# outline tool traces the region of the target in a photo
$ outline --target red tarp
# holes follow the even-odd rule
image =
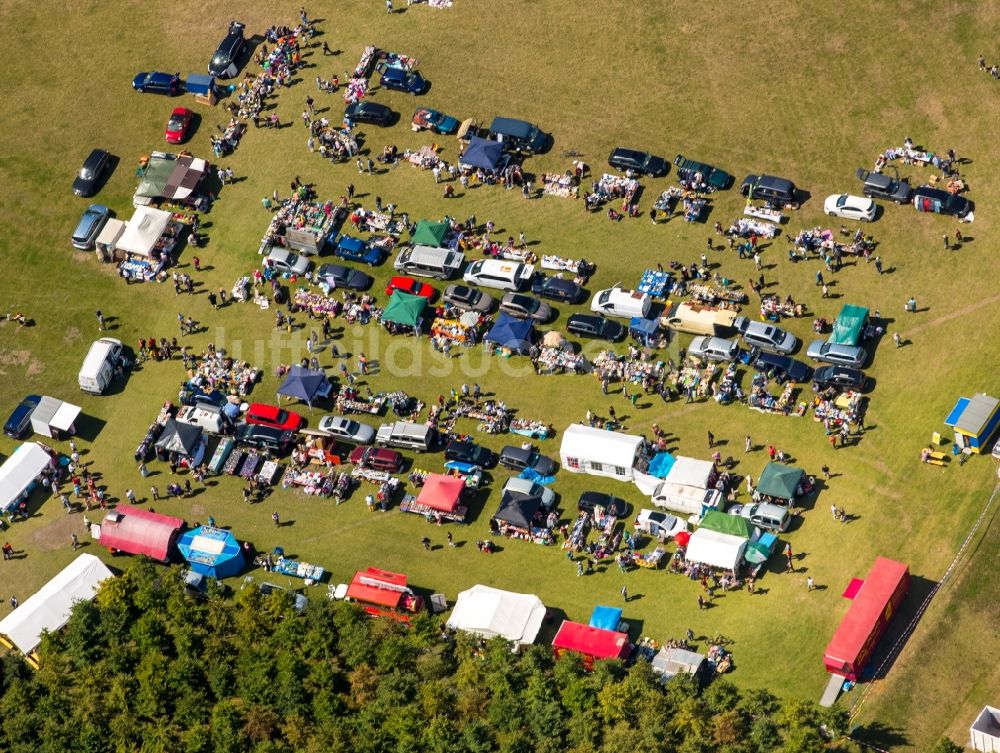
[[[552,644],[555,649],[575,652],[598,659],[625,659],[629,655],[631,647],[626,634],[601,628],[596,628],[566,620],[562,624]]]
[[[433,509],[452,514],[458,505],[460,495],[464,488],[464,481],[457,477],[440,474],[429,473],[426,478],[420,493],[415,501],[420,505],[425,505]]]
[[[160,561],[167,561],[173,548],[177,534],[184,524],[182,519],[157,513],[123,504],[119,504],[104,520],[100,526],[100,543],[109,549],[131,554],[142,554]]]
[[[347,597],[356,601],[394,608],[399,608],[404,596],[411,592],[407,586],[407,575],[400,574],[369,567],[366,571],[357,571],[347,591]]]
[[[909,574],[907,565],[879,556],[854,598],[845,616],[828,644],[824,656],[824,663],[828,672],[856,679],[868,661],[874,648],[906,593],[909,583]]]

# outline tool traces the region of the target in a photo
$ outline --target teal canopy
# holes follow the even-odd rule
[[[427,302],[426,298],[410,294],[397,290],[392,295],[382,315],[382,322],[390,322],[416,329],[419,323]]]
[[[856,346],[860,340],[869,315],[869,310],[864,307],[848,304],[842,307],[841,311],[833,325],[833,330],[829,342],[837,344]]]
[[[801,482],[804,473],[803,469],[771,462],[765,468],[761,475],[757,485],[757,492],[762,495],[790,500],[796,496],[796,491]]]

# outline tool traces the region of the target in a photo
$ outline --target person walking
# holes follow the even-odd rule
[[[697,598],[697,603],[700,611],[706,609],[706,602],[703,596],[700,593]]]
[[[134,505],[136,504],[136,496],[133,490],[131,488],[127,489],[125,494],[127,500],[129,504]]]
[[[155,485],[150,488],[151,497],[153,501],[159,501],[159,493],[158,489]]]
[[[825,299],[830,297],[829,296],[829,288],[828,286],[825,282],[822,286],[822,295],[821,297]]]
[[[18,606],[18,602],[17,598],[13,595],[12,595],[9,600],[12,609],[16,609]]]
[[[883,270],[882,261],[879,255],[874,258],[874,264],[878,274],[881,275],[883,274]]]
[[[917,307],[917,302],[915,297],[911,296],[907,301],[905,307],[906,311],[910,313],[916,313]]]
[[[623,585],[620,592],[622,596],[624,602],[626,603],[630,600],[629,599],[627,588],[625,585]]]
[[[830,468],[826,465],[821,466],[821,472],[823,473],[825,480],[830,480]]]
[[[71,533],[70,537],[72,549],[77,550],[79,543],[77,535],[75,533]]]
[[[392,0],[386,0],[386,5],[388,15],[393,13],[393,7]]]
[[[583,563],[584,562],[580,561],[576,563],[577,571],[577,575],[578,577],[582,576],[584,572],[584,568]]]
[[[755,265],[755,269],[761,272],[762,268],[761,258],[759,252],[755,252],[753,258]]]
[[[944,249],[949,250],[950,249],[950,245],[948,237],[948,235],[946,234],[942,236]]]
[[[815,586],[815,582],[812,576],[808,576],[806,582],[808,592],[814,590]]]
[[[817,271],[815,279],[816,279],[816,286],[820,287],[824,284],[824,280],[823,276],[822,271]]]
[[[894,332],[893,336],[893,340],[897,348],[901,347],[902,342],[902,338],[898,332]]]
[[[790,543],[786,543],[784,551],[785,556],[787,561],[786,568],[786,572],[794,572],[794,568],[793,559],[792,549]]]
[[[99,328],[100,332],[105,330],[105,318],[101,310],[98,309],[96,312],[96,317],[98,321]]]
[[[713,433],[709,430],[707,433],[707,438],[708,446],[710,449],[714,447],[715,443],[715,437]]]
[[[421,537],[421,543],[423,547],[426,551],[431,551],[431,541],[428,536]]]
[[[956,243],[962,243],[964,239],[963,238],[960,228],[956,228],[955,235]]]
[[[745,436],[745,453],[749,453],[752,448],[752,443],[750,435]]]

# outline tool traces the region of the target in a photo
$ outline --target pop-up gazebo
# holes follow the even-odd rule
[[[418,505],[422,505],[446,513],[453,513],[458,506],[461,494],[465,486],[465,482],[459,477],[440,474],[430,473],[426,478],[416,501]]]
[[[489,342],[518,353],[526,353],[531,347],[534,334],[533,325],[530,320],[523,320],[512,317],[505,313],[500,313],[494,325],[484,337],[484,342]]]
[[[193,457],[197,452],[203,432],[201,427],[177,421],[171,418],[165,424],[162,432],[154,447],[166,453],[174,452],[184,457]]]
[[[459,160],[459,165],[463,167],[480,168],[485,170],[494,171],[500,167],[504,155],[503,146],[500,142],[472,136]]]
[[[437,248],[443,247],[449,230],[449,224],[446,222],[433,222],[426,220],[420,220],[410,242],[413,246],[422,245]]]
[[[804,475],[804,471],[797,467],[771,462],[763,469],[756,488],[756,495],[770,497],[778,501],[785,501],[789,503],[797,496],[797,491]]]
[[[382,323],[392,323],[416,331],[421,327],[422,316],[427,304],[426,298],[397,290],[392,295],[382,315]]]
[[[277,396],[306,402],[311,410],[315,401],[329,397],[332,388],[326,374],[321,370],[312,370],[297,364],[291,367],[283,383],[277,391]]]

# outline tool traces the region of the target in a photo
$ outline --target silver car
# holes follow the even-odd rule
[[[688,350],[688,354],[700,358],[711,361],[733,361],[741,354],[736,338],[728,339],[705,336],[693,338]]]
[[[823,340],[816,340],[811,343],[807,350],[807,356],[816,361],[859,368],[863,366],[867,357],[867,353],[863,347],[833,343]]]
[[[371,444],[374,440],[376,432],[373,426],[352,419],[331,415],[321,418],[318,426],[319,430],[338,440],[346,443],[366,445]]]
[[[539,497],[541,501],[542,506],[547,510],[551,509],[555,501],[555,493],[552,489],[529,480],[514,477],[509,479],[505,484],[502,490],[503,495],[509,493],[527,496]]]
[[[446,287],[443,296],[443,302],[465,311],[473,311],[484,314],[489,313],[492,308],[494,300],[491,296],[480,290],[469,286],[453,284]]]
[[[755,321],[745,316],[734,318],[733,325],[749,346],[755,346],[764,351],[788,355],[797,347],[797,338],[790,333],[776,326],[762,322]]]
[[[303,276],[308,272],[312,265],[311,261],[284,248],[278,247],[272,249],[265,260],[265,266],[269,266],[281,273],[286,273]]]
[[[506,313],[511,316],[522,319],[531,319],[538,322],[545,322],[552,316],[552,308],[547,304],[534,297],[517,293],[508,293],[503,298],[499,306],[499,311]]]

